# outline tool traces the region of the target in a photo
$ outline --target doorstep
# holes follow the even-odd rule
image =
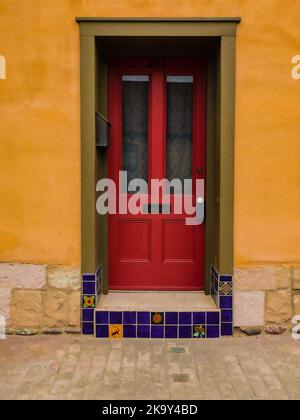
[[[97,305],[95,312],[95,334],[97,338],[141,338],[164,339],[188,339],[219,338],[221,334],[221,311],[217,308],[215,303],[211,296],[207,296],[201,292],[117,292],[113,291],[106,295],[102,295]]]

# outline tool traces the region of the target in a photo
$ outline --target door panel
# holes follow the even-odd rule
[[[174,262],[195,263],[195,228],[188,229],[183,220],[163,220],[163,234],[162,238],[163,248],[163,260],[165,263]],[[178,237],[180,239],[178,242]]]
[[[119,263],[150,262],[151,256],[151,220],[142,220],[120,219],[119,222],[118,238],[119,242]]]
[[[162,60],[162,68],[153,68],[148,59],[113,59],[109,67],[109,118],[112,124],[111,137],[111,146],[108,153],[109,167],[109,176],[119,188],[119,171],[124,170],[128,171],[128,182],[135,178],[140,178],[148,182],[149,191],[141,191],[134,198],[140,200],[140,211],[136,214],[125,214],[109,215],[109,289],[125,290],[203,290],[204,282],[204,253],[205,247],[204,224],[197,226],[186,226],[185,221],[189,214],[174,214],[176,191],[168,192],[163,186],[155,200],[150,200],[151,180],[174,179],[192,179],[194,183],[196,179],[205,179],[205,65],[199,60]],[[132,198],[130,191],[126,197],[127,187],[122,184],[121,193],[122,202],[128,203]],[[185,191],[186,195],[195,202],[195,190]]]

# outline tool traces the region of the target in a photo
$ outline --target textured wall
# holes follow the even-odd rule
[[[75,16],[242,16],[242,22],[238,28],[237,47],[236,172],[235,223],[235,265],[277,262],[299,262],[300,236],[300,106],[300,81],[291,77],[292,57],[300,53],[300,3],[289,0],[177,0],[32,0],[0,0],[0,54],[6,58],[7,71],[6,80],[0,80],[0,221],[0,261],[12,261],[77,265],[80,261],[80,120],[79,97],[79,38]]]

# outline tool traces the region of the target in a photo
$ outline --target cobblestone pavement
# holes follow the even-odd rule
[[[220,340],[178,340],[174,341],[162,340],[102,340],[74,335],[56,336],[41,335],[33,337],[12,337],[0,341],[0,399],[139,399],[300,399],[300,341],[295,341],[289,336],[261,336],[257,338],[232,338]]]

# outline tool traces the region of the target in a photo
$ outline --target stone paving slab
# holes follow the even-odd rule
[[[287,335],[281,336],[239,337],[209,341],[210,340],[103,340],[75,335],[50,336],[45,335],[30,337],[19,337],[13,336],[0,341],[0,400],[11,399],[15,400],[30,399],[40,400],[55,399],[89,400],[140,399],[157,400],[180,399],[215,400],[256,399],[281,400],[300,399],[300,341],[296,341]]]

